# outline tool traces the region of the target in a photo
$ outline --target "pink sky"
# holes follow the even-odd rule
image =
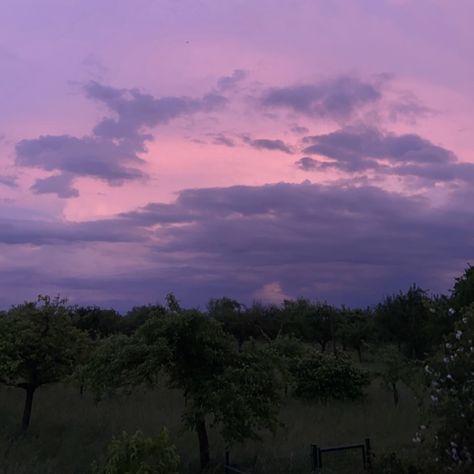
[[[60,293],[75,302],[125,307],[155,301],[171,290],[187,304],[203,305],[210,297],[229,296],[249,302],[256,298],[271,302],[300,295],[337,304],[370,304],[413,283],[434,291],[446,291],[473,255],[471,190],[474,177],[473,89],[474,61],[473,3],[468,0],[363,0],[359,1],[277,0],[138,0],[134,2],[118,0],[4,0],[0,6],[1,113],[0,118],[0,248],[0,304],[5,306],[41,292]]]

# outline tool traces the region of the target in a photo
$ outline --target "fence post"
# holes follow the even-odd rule
[[[312,472],[315,473],[319,473],[321,464],[320,457],[320,451],[317,445],[313,444],[311,446],[311,458]]]
[[[370,473],[372,470],[372,456],[371,447],[370,438],[366,438],[365,441],[366,461],[366,468]]]
[[[227,474],[229,472],[228,467],[229,465],[230,467],[230,454],[228,450],[226,450],[225,453],[224,473]]]

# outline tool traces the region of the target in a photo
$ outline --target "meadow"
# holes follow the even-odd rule
[[[19,421],[24,401],[23,390],[1,387],[0,392],[0,473],[8,474],[88,474],[93,461],[102,456],[110,439],[124,430],[131,433],[138,429],[149,435],[157,435],[165,425],[173,442],[177,446],[185,473],[199,472],[199,465],[196,434],[183,429],[181,419],[184,403],[182,392],[161,386],[153,390],[138,389],[128,396],[115,397],[96,403],[92,395],[86,392],[82,397],[76,387],[56,384],[38,389],[31,426],[27,435],[19,435]],[[244,467],[251,465],[254,473],[309,473],[311,469],[309,455],[310,444],[329,446],[359,442],[370,436],[375,457],[392,452],[409,456],[414,447],[412,440],[420,422],[416,401],[411,391],[402,384],[400,403],[395,407],[391,394],[375,378],[368,389],[365,401],[334,401],[326,403],[309,403],[290,398],[286,399],[280,417],[285,426],[274,435],[264,432],[261,441],[250,441],[232,448],[232,459]],[[211,454],[216,462],[224,459],[225,444],[216,431],[209,429]],[[376,368],[375,363],[364,363],[364,369]],[[337,472],[357,472],[353,463],[351,471],[343,469]],[[221,467],[214,472],[223,472]]]

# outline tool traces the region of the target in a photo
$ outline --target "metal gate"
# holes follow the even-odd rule
[[[370,441],[368,437],[363,443],[323,448],[315,444],[311,445],[312,473],[317,474],[353,474],[370,472],[371,468],[371,461],[372,455]]]

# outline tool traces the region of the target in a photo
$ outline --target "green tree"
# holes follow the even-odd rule
[[[359,361],[362,362],[362,350],[363,348],[371,338],[373,333],[373,324],[370,312],[366,310],[342,308],[339,315],[338,322],[338,327],[337,334],[342,343],[343,349],[350,347],[357,352]]]
[[[24,431],[28,428],[30,422],[34,395],[37,389],[43,385],[61,381],[72,374],[76,366],[84,355],[87,344],[87,336],[72,325],[68,309],[65,305],[65,300],[40,295],[37,300],[12,307],[9,311],[0,317],[0,382],[6,385],[23,389],[26,393],[25,402],[21,426]]]
[[[324,354],[313,350],[305,354],[298,362],[296,366],[294,375],[295,379],[295,388],[294,392],[297,397],[307,400],[327,402],[332,399],[339,400],[356,400],[364,397],[364,388],[370,383],[369,374],[354,367],[348,359],[342,355],[336,356],[332,354]]]
[[[119,437],[113,438],[108,447],[107,454],[102,466],[94,469],[95,474],[179,474],[180,459],[175,446],[170,441],[167,430],[163,429],[161,433],[156,437],[146,437],[142,432],[138,431],[131,435],[125,432]]]
[[[377,306],[375,318],[379,333],[383,342],[393,342],[398,346],[399,350],[404,352],[408,356],[422,360],[433,347],[432,334],[430,328],[435,315],[429,299],[425,291],[413,284],[405,294],[401,292],[396,295],[387,297],[382,303]]]
[[[208,423],[219,428],[227,444],[257,436],[258,430],[265,428],[274,429],[277,423],[278,404],[281,392],[274,362],[274,353],[251,346],[239,353],[235,339],[224,331],[220,323],[206,315],[194,310],[182,311],[165,317],[152,319],[138,329],[132,337],[112,338],[103,342],[90,363],[91,388],[98,393],[107,393],[115,389],[129,388],[144,383],[154,385],[159,379],[160,374],[165,374],[169,386],[182,390],[186,401],[183,419],[186,427],[195,431],[198,437],[201,467],[206,468],[210,462],[210,453],[208,433]]]
[[[86,332],[91,339],[103,338],[119,332],[122,321],[121,317],[114,309],[105,309],[95,306],[81,307],[83,306],[77,306],[71,309],[73,324],[79,329]]]
[[[384,387],[392,392],[393,400],[396,407],[400,400],[400,382],[410,387],[416,374],[414,363],[394,347],[389,345],[379,351],[378,358],[384,367],[378,373]]]
[[[455,283],[453,289],[451,293],[451,303],[453,307],[456,311],[460,311],[463,308],[468,306],[474,302],[474,267],[469,264],[462,275],[455,279]]]

